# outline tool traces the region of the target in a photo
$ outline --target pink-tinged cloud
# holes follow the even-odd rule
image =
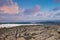
[[[47,13],[42,12],[44,11],[39,11],[41,10],[41,6],[39,5],[37,5],[30,10],[27,12],[31,13],[32,16],[36,16],[45,17],[49,17],[51,14],[47,12]]]
[[[0,13],[7,14],[13,14],[20,13],[24,13],[25,9],[24,8],[20,8],[17,3],[12,1],[13,0],[6,0],[7,4],[2,6],[0,6]],[[3,2],[5,0],[1,1]]]
[[[6,5],[0,6],[0,10],[1,12],[0,13],[4,13],[4,14],[7,13],[7,14],[14,14],[19,12],[19,7],[18,7],[18,4],[13,2],[12,0],[6,0],[6,3],[7,3]],[[2,3],[4,0],[2,0]],[[7,4],[9,4],[7,5]]]
[[[6,0],[9,5],[12,4],[10,5],[14,4],[12,0]]]
[[[37,5],[33,7],[33,8],[25,10],[25,13],[24,14],[28,15],[32,15],[36,14],[36,12],[40,11],[40,7],[41,9],[40,5]]]
[[[31,9],[35,12],[40,10],[41,6],[39,5],[37,5],[33,8]]]
[[[13,14],[20,12],[19,11],[19,7],[18,6],[14,4],[15,5],[5,6],[0,7],[0,10],[3,12],[1,13]]]
[[[36,6],[26,11],[25,9],[26,13],[26,15],[30,15],[34,17],[38,17],[36,16],[43,17],[49,17],[51,14],[47,12],[47,13],[42,12],[44,11],[39,11],[41,10],[41,6],[40,5],[36,5]]]

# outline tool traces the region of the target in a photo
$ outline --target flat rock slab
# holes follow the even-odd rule
[[[60,25],[21,25],[23,26],[17,26],[8,28],[4,27],[6,28],[0,28],[0,40],[60,40]]]

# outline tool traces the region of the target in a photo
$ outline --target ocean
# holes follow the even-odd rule
[[[60,22],[0,22],[0,28],[3,27],[11,27],[24,25],[46,25],[44,24],[49,25],[60,25]]]
[[[51,22],[48,21],[44,22],[0,22],[0,24],[60,24],[60,22]]]

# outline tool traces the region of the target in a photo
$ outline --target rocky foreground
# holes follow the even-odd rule
[[[21,25],[23,26],[19,26],[8,28],[0,28],[0,40],[60,40],[60,25]]]

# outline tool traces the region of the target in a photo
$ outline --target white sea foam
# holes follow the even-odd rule
[[[44,25],[42,24],[0,24],[0,28],[7,27],[7,28],[10,27],[18,26],[25,25]]]

